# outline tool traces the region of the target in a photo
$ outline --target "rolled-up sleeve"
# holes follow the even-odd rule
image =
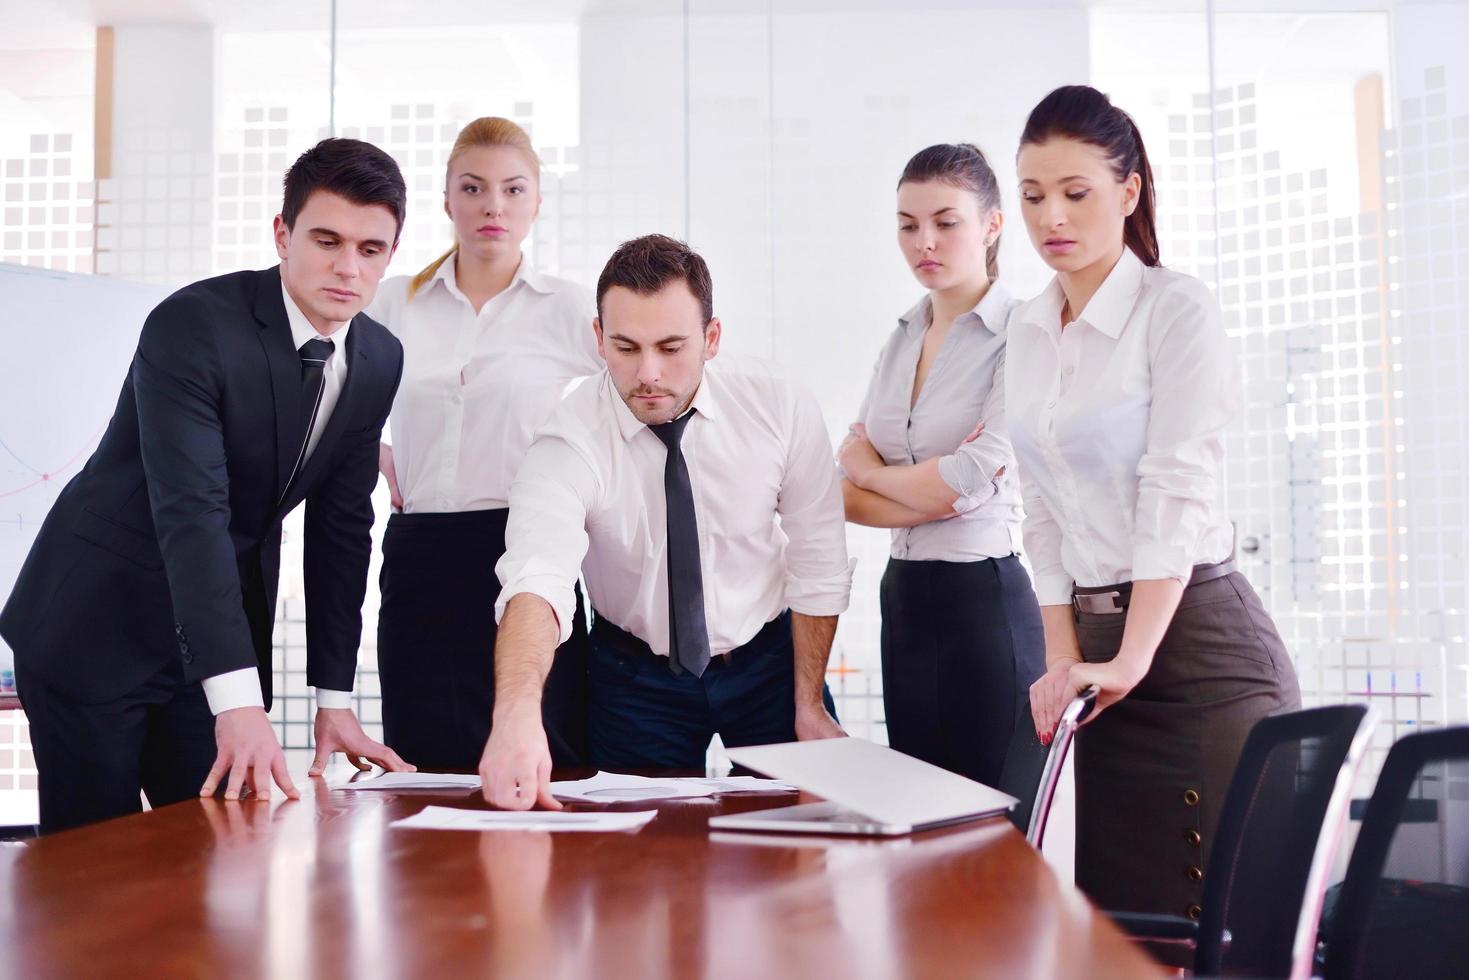
[[[1237,375],[1217,304],[1205,285],[1192,280],[1168,301],[1175,309],[1158,321],[1149,338],[1149,372],[1153,383],[1146,449],[1137,466],[1138,492],[1134,524],[1132,570],[1134,580],[1174,579],[1186,584],[1209,529],[1209,516],[1221,488],[1224,432],[1238,404]]]
[[[777,508],[787,540],[786,558],[785,599],[791,611],[814,616],[838,616],[848,608],[854,567],[847,554],[843,500],[833,450],[821,413],[813,395],[797,385],[792,412],[791,434]]]
[[[586,521],[596,499],[598,483],[594,470],[586,458],[562,438],[543,434],[532,443],[510,489],[505,552],[495,568],[502,587],[495,609],[496,623],[501,621],[510,598],[522,593],[534,594],[545,600],[556,614],[560,636],[558,643],[565,643],[572,633],[576,599],[574,590],[588,547]]]
[[[1004,359],[1002,354],[997,360],[991,388],[982,405],[982,416],[975,422],[984,421],[984,430],[976,440],[959,445],[953,453],[940,458],[938,468],[941,479],[959,496],[952,507],[956,513],[966,513],[982,505],[997,491],[996,481],[1001,470],[1013,464],[1013,451],[1005,428],[1004,391]]]

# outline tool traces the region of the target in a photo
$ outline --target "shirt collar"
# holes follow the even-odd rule
[[[620,435],[625,441],[630,440],[640,431],[649,427],[636,418],[618,391],[609,371],[604,371],[604,383],[608,396],[613,404],[613,411]],[[702,416],[710,420],[716,419],[719,411],[718,399],[711,381],[710,363],[706,362],[703,377],[688,410],[696,411]]]
[[[307,342],[313,339],[321,339],[330,341],[339,349],[345,350],[346,339],[351,325],[350,320],[328,337],[319,333],[294,301],[282,280],[282,294],[294,345],[298,351]]]
[[[519,282],[524,282],[526,286],[538,293],[545,295],[551,294],[554,290],[550,282],[523,255],[507,289],[513,289]],[[456,251],[447,257],[437,268],[430,282],[430,286],[435,282],[442,282],[453,296],[465,299],[457,284],[457,278],[455,268]]]
[[[1115,340],[1121,335],[1135,306],[1143,278],[1144,265],[1129,247],[1124,247],[1119,260],[1077,318]]]
[[[1083,321],[1114,340],[1120,337],[1134,308],[1143,281],[1144,265],[1129,247],[1124,247],[1120,258],[1076,320]],[[1058,278],[1054,278],[1045,290],[1027,305],[1025,321],[1050,331],[1059,331],[1061,312],[1065,302],[1065,295]]]
[[[1009,308],[1013,305],[1007,291],[997,282],[992,282],[977,305],[957,319],[956,324],[971,316],[976,318],[995,335],[1003,334],[1007,324]],[[922,333],[930,325],[932,317],[932,298],[926,294],[899,319],[900,326],[911,335]]]

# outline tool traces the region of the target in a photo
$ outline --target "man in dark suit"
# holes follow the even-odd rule
[[[91,459],[57,497],[0,616],[0,632],[15,651],[17,687],[30,724],[39,780],[41,828],[45,833],[141,810],[140,789],[153,807],[226,788],[225,798],[269,797],[273,779],[290,798],[298,797],[267,713],[271,698],[272,640],[282,518],[303,500],[308,683],[317,687],[315,776],[335,750],[397,770],[409,768],[388,748],[367,738],[350,707],[368,566],[380,434],[402,374],[402,348],[386,329],[360,312],[372,299],[397,243],[405,211],[405,183],[392,157],[365,142],[329,138],[302,155],[286,174],[282,213],[274,219],[278,267],[230,274],[189,285],[166,299],[148,317],[111,423]]]

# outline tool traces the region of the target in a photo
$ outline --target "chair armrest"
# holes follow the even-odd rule
[[[1196,943],[1198,938],[1198,923],[1186,917],[1160,914],[1108,911],[1109,915],[1116,925],[1135,939],[1159,942],[1179,942]]]

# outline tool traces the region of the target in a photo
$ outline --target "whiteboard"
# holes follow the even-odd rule
[[[146,315],[171,292],[170,288],[108,277],[68,273],[0,263],[0,465],[0,606],[8,598],[22,563],[52,503],[96,447],[114,409]],[[13,669],[13,653],[0,638],[0,670]]]

